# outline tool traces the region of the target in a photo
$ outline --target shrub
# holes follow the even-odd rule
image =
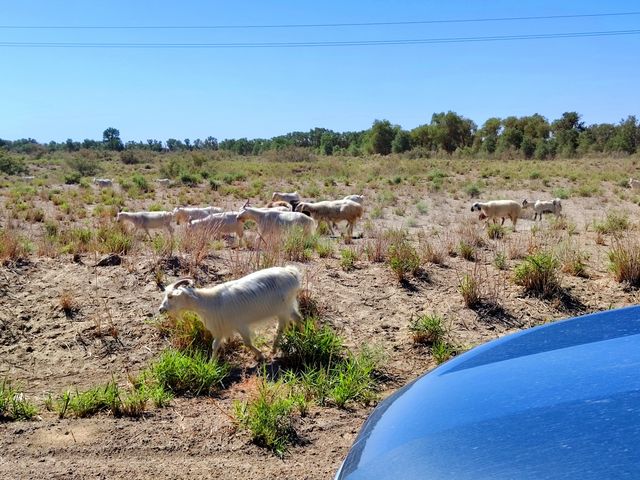
[[[446,334],[446,330],[442,316],[435,314],[426,314],[418,317],[410,321],[409,329],[412,333],[414,343],[434,343],[442,340]]]
[[[296,399],[292,394],[291,389],[281,381],[275,382],[270,382],[264,376],[258,381],[257,393],[247,402],[234,402],[235,416],[239,424],[251,432],[252,439],[256,444],[267,448],[280,456],[284,455],[289,444],[297,437],[293,425],[292,416],[296,403]]]
[[[285,332],[280,346],[285,362],[290,365],[295,365],[315,368],[328,366],[332,360],[336,362],[340,360],[344,351],[343,339],[339,336],[327,325],[319,326],[317,320],[313,318],[307,318],[301,328],[290,328]]]
[[[160,358],[151,367],[151,372],[160,386],[176,394],[190,394],[195,395],[208,394],[221,387],[230,370],[229,366],[225,363],[216,359],[209,359],[201,352],[196,350],[189,353],[185,353],[171,349],[163,352]]]
[[[64,175],[64,183],[68,185],[75,184],[79,184],[82,178],[82,177],[81,173],[77,172],[70,172]]]
[[[334,253],[334,247],[332,243],[328,240],[320,240],[316,245],[316,251],[320,258],[329,258],[333,257]]]
[[[299,262],[305,262],[311,259],[313,254],[313,250],[317,242],[317,237],[305,235],[302,228],[293,228],[288,231],[284,239],[283,252],[287,260]]]
[[[207,355],[211,354],[213,337],[205,328],[199,317],[195,313],[187,312],[174,317],[167,317],[156,325],[161,332],[169,337],[172,346],[177,350],[187,352],[199,351]]]
[[[476,252],[474,247],[463,240],[458,243],[458,253],[460,257],[468,261],[475,261],[475,256]]]
[[[99,166],[96,159],[79,156],[75,156],[67,159],[67,163],[70,168],[76,172],[81,176],[92,176],[97,174],[99,170]]]
[[[629,239],[620,239],[615,242],[615,244],[608,254],[610,265],[610,269],[613,273],[615,279],[619,282],[624,282],[631,286],[636,287],[640,286],[640,245],[637,241]]]
[[[36,407],[26,399],[25,395],[21,392],[19,387],[14,387],[11,381],[5,378],[0,383],[0,421],[30,420],[38,413]]]
[[[3,229],[0,229],[0,261],[5,262],[14,262],[22,258],[26,258],[29,252],[29,245],[27,241],[14,230],[11,228],[7,228]]]
[[[438,341],[433,344],[431,352],[433,357],[437,364],[441,364],[449,359],[456,353],[456,349],[448,343],[444,341]]]
[[[495,267],[499,269],[500,270],[505,270],[507,267],[507,258],[504,252],[497,252],[494,257],[493,263]]]
[[[516,284],[523,286],[526,292],[532,294],[544,297],[549,297],[556,293],[560,287],[560,279],[558,273],[558,261],[553,253],[546,251],[540,251],[524,258],[524,261],[516,267],[514,272]]]
[[[480,303],[481,299],[480,282],[474,277],[476,276],[466,273],[462,278],[459,286],[459,290],[463,298],[464,302],[467,307],[472,308],[476,306]]]
[[[355,267],[355,263],[357,260],[357,254],[355,250],[350,248],[340,250],[340,264],[341,268],[345,271],[352,271]]]
[[[140,162],[140,158],[139,160],[137,153],[132,150],[125,150],[120,153],[120,159],[123,164],[131,165],[132,164],[136,164]]]
[[[612,212],[608,212],[604,221],[600,222],[595,222],[594,225],[595,231],[600,234],[618,234],[628,229],[629,227],[629,221],[626,213]]]
[[[487,234],[490,239],[500,239],[504,237],[506,230],[503,225],[496,223],[492,222],[488,224],[487,230]]]
[[[395,232],[389,231],[390,243],[387,254],[388,258],[388,262],[391,268],[396,275],[399,281],[405,280],[408,274],[415,275],[420,271],[420,257],[416,249],[410,244],[405,231],[399,231]]]
[[[0,151],[0,172],[9,175],[16,175],[23,174],[27,172],[27,170],[22,160],[16,158],[8,155]]]
[[[111,253],[125,255],[130,251],[133,245],[133,239],[132,234],[128,233],[124,228],[117,224],[111,224],[107,223],[100,226],[96,233],[96,239],[98,243],[98,250],[104,253]]]
[[[150,191],[151,189],[146,178],[143,176],[139,174],[134,174],[132,178],[132,181],[136,186],[139,190],[146,193]]]

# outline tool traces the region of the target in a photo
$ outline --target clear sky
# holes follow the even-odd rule
[[[443,44],[289,48],[206,49],[14,48],[0,47],[0,139],[32,137],[40,141],[93,138],[100,140],[105,127],[119,128],[123,140],[206,138],[268,137],[318,127],[340,131],[368,129],[375,118],[384,118],[407,129],[429,122],[432,112],[453,110],[481,124],[489,117],[539,113],[553,120],[565,111],[578,110],[586,123],[616,122],[630,114],[640,114],[640,35]],[[583,14],[640,11],[638,1],[553,0],[433,1],[326,0],[319,2],[293,1],[209,1],[205,0],[103,1],[0,0],[0,26],[142,26],[253,25],[383,22]],[[628,16],[552,19],[523,21],[316,28],[258,29],[166,30],[0,29],[0,42],[180,43],[301,42],[474,37],[640,29],[640,15]]]

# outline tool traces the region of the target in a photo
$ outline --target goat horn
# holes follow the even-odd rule
[[[248,198],[245,203],[242,207],[243,210],[245,207],[249,206],[250,201]]]
[[[178,280],[172,285],[173,289],[177,288],[184,285],[193,286],[194,284],[194,280],[190,278],[184,278]]]

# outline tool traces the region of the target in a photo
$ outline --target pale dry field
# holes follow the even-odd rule
[[[430,345],[414,344],[409,321],[427,313],[443,317],[449,346],[459,352],[511,332],[574,315],[638,303],[638,290],[617,282],[610,269],[609,252],[617,245],[633,245],[637,238],[638,197],[623,183],[637,172],[635,158],[537,162],[515,161],[398,159],[323,159],[307,163],[289,163],[258,159],[203,158],[200,162],[222,180],[213,188],[203,180],[196,186],[175,185],[165,188],[153,184],[161,175],[157,157],[132,166],[102,160],[103,176],[124,179],[125,185],[102,191],[93,186],[62,185],[65,163],[58,159],[30,160],[33,184],[6,177],[0,189],[0,210],[4,257],[0,272],[0,375],[20,384],[39,412],[35,420],[0,423],[0,478],[331,478],[374,404],[310,405],[308,413],[294,416],[297,439],[282,458],[252,443],[250,435],[233,420],[233,402],[253,396],[261,367],[239,344],[226,352],[234,373],[225,387],[212,396],[176,397],[167,408],[149,408],[139,419],[116,418],[106,413],[87,418],[60,418],[44,406],[49,395],[54,397],[69,389],[86,389],[113,379],[122,384],[146,367],[169,343],[154,324],[163,294],[158,286],[192,274],[201,285],[217,284],[251,270],[259,253],[246,247],[231,248],[229,239],[210,243],[204,253],[184,239],[183,226],[176,229],[176,245],[170,248],[162,231],[150,242],[139,233],[119,266],[94,266],[106,255],[105,240],[80,241],[64,234],[74,229],[113,228],[113,217],[119,205],[131,210],[151,208],[171,209],[179,204],[214,205],[237,210],[248,197],[256,206],[266,202],[274,190],[297,190],[306,198],[336,198],[355,193],[366,195],[366,210],[351,246],[338,237],[327,240],[333,253],[324,259],[314,250],[305,262],[290,262],[282,251],[271,253],[271,264],[296,263],[305,274],[305,287],[319,307],[321,322],[334,328],[353,351],[365,344],[375,346],[382,356],[376,388],[379,400],[437,364]],[[470,206],[479,199],[547,199],[563,195],[563,218],[533,222],[530,210],[500,239],[492,239]],[[527,255],[542,251],[552,252],[558,260],[560,289],[546,299],[527,294],[514,280],[514,271]],[[400,283],[385,258],[374,258],[377,250],[386,255],[388,229],[403,229],[420,256],[420,272]],[[472,308],[466,306],[459,286],[466,275],[476,281],[481,301]],[[276,331],[273,325],[260,331],[261,349],[266,353]],[[146,176],[151,191],[142,192],[129,180],[134,171]],[[604,226],[607,217],[627,219],[627,224],[611,234]],[[22,246],[13,258],[7,254],[8,233]],[[347,268],[340,251],[352,249],[353,268]],[[72,297],[73,311],[64,312],[60,297]],[[279,357],[268,356],[265,369],[277,369]],[[577,258],[585,270],[574,276]]]

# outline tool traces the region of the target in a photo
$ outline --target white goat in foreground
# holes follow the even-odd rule
[[[210,332],[213,338],[212,355],[216,357],[223,341],[235,332],[240,334],[245,344],[254,354],[258,360],[263,360],[263,354],[252,343],[252,326],[277,316],[278,326],[272,352],[276,351],[285,328],[291,323],[300,323],[303,318],[298,309],[297,294],[301,287],[301,273],[295,266],[274,267],[257,271],[239,279],[227,282],[217,286],[206,288],[194,288],[194,282],[190,279],[182,279],[166,287],[164,298],[159,308],[160,312],[175,316],[184,311],[192,311],[199,315],[205,328]]]
[[[316,227],[316,222],[308,216],[302,213],[286,211],[281,211],[273,209],[263,209],[248,206],[245,204],[236,218],[241,222],[252,220],[257,224],[259,233],[263,238],[274,235],[279,235],[292,228],[301,227],[305,236],[312,235]]]
[[[149,231],[151,229],[157,229],[164,228],[168,230],[171,236],[173,233],[173,228],[171,224],[173,220],[174,216],[173,212],[161,211],[156,212],[121,212],[117,214],[116,221],[120,223],[127,221],[133,225],[135,229],[143,229],[150,238],[151,238]]]
[[[193,220],[203,219],[212,214],[217,213],[222,213],[224,209],[217,207],[211,207],[176,207],[173,211],[177,223],[179,224],[183,222],[189,222]]]
[[[93,178],[93,183],[97,185],[100,189],[101,188],[113,187],[113,180],[111,179],[105,179]]]
[[[200,230],[204,229],[214,237],[218,237],[224,234],[235,234],[238,239],[239,244],[243,238],[244,227],[242,222],[238,221],[237,217],[240,212],[231,211],[231,212],[214,213],[203,218],[190,221],[187,227],[188,231]]]
[[[547,201],[543,201],[539,200],[534,203],[526,201],[528,199],[524,199],[522,203],[522,208],[527,209],[525,208],[533,207],[534,211],[534,221],[537,219],[542,220],[543,213],[553,213],[556,217],[561,214],[562,208],[561,199],[557,198]]]
[[[297,205],[296,211],[310,214],[312,218],[319,222],[323,220],[328,223],[330,232],[333,236],[333,230],[332,225],[341,221],[348,221],[346,242],[350,243],[353,233],[353,229],[357,220],[363,215],[363,208],[361,204],[350,200],[344,200],[324,201],[312,203],[306,202],[302,202]]]
[[[496,223],[498,217],[502,219],[501,225],[503,225],[506,217],[510,218],[512,222],[514,231],[515,231],[517,220],[520,215],[522,207],[518,202],[510,200],[493,200],[495,201],[483,202],[477,202],[472,205],[471,211],[481,211],[481,219],[487,218]]]

